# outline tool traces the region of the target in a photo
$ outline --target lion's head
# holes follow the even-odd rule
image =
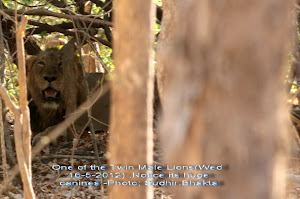
[[[65,51],[54,48],[51,48],[41,52],[36,56],[32,56],[26,60],[27,74],[28,98],[31,100],[29,105],[31,114],[31,119],[35,120],[32,124],[33,131],[40,132],[51,126],[56,124],[63,120],[70,99],[65,94],[67,89],[76,94],[76,99],[77,106],[86,99],[86,94],[84,86],[83,72],[77,56],[74,52],[66,53]],[[72,69],[72,76],[63,73],[65,73],[63,62],[67,57],[74,62],[71,63]]]
[[[63,81],[64,83],[64,76],[62,70],[62,53],[60,50],[52,48],[42,52],[39,55],[31,57],[26,61],[27,67],[27,81],[29,93],[32,99],[39,108],[48,109],[58,109],[62,102],[61,95],[64,86]]]

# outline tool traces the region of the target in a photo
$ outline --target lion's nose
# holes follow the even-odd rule
[[[50,76],[44,76],[43,78],[50,83],[51,82],[56,80],[58,78],[53,76],[48,77]]]

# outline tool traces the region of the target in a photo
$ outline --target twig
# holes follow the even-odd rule
[[[89,117],[99,123],[109,127],[110,126],[106,123],[99,120],[92,116],[89,116]]]
[[[90,38],[93,39],[108,47],[112,48],[112,46],[111,42],[110,42],[98,37],[94,37]]]

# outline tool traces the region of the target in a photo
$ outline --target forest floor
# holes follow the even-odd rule
[[[76,199],[95,199],[97,198],[108,199],[108,189],[107,185],[101,186],[95,183],[96,181],[102,183],[107,181],[107,177],[104,172],[92,170],[88,167],[91,165],[97,165],[97,162],[95,158],[91,135],[87,135],[84,139],[80,139],[78,143],[74,146],[66,141],[59,141],[59,145],[51,145],[46,148],[35,157],[33,159],[32,166],[34,191],[37,199],[65,199],[69,198]],[[107,163],[106,156],[108,133],[100,133],[96,135],[96,140],[98,140],[98,150],[101,162],[101,164],[106,165]],[[23,194],[20,190],[22,190],[20,183],[15,183],[17,188],[10,191],[12,198],[21,199]],[[163,190],[159,188],[155,188],[155,199],[168,199],[169,197],[165,195]],[[87,165],[86,169],[78,167]],[[0,183],[2,180],[2,174],[0,177]],[[59,170],[57,165],[62,166]],[[74,169],[69,168],[72,164]],[[10,198],[8,197],[0,197],[1,198]]]
[[[106,186],[87,185],[83,183],[91,183],[96,181],[101,182],[101,180],[106,181],[107,179],[104,175],[105,172],[93,171],[89,168],[81,170],[80,166],[97,164],[93,151],[94,151],[91,136],[89,133],[84,139],[80,139],[78,143],[74,146],[66,141],[60,141],[58,145],[51,145],[43,150],[40,154],[33,158],[32,168],[33,174],[33,184],[36,198],[43,199],[63,199],[68,198],[79,199],[83,198],[90,199],[95,199],[97,198],[108,199],[108,187]],[[290,168],[285,172],[288,180],[287,187],[287,195],[286,199],[300,199],[300,153],[294,157],[290,157]],[[107,163],[106,157],[107,147],[108,133],[100,133],[96,135],[98,142],[98,150],[101,160],[101,164],[106,165]],[[163,188],[155,188],[155,199],[171,199],[172,197],[167,195]],[[21,199],[23,194],[20,190],[22,190],[21,186],[17,183],[17,190],[10,190],[11,198]],[[74,165],[74,169],[63,169],[63,166],[69,166]],[[0,182],[2,182],[2,174],[0,177]],[[62,166],[59,170],[57,165]],[[2,166],[0,166],[0,171],[2,171]],[[0,197],[7,199],[10,197]],[[75,183],[71,187],[71,183]],[[89,171],[92,176],[89,176]]]

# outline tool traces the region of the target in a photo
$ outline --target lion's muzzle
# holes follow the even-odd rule
[[[49,87],[42,91],[43,93],[43,100],[49,102],[53,102],[51,101],[58,102],[60,98],[60,92],[56,90],[51,87]]]

